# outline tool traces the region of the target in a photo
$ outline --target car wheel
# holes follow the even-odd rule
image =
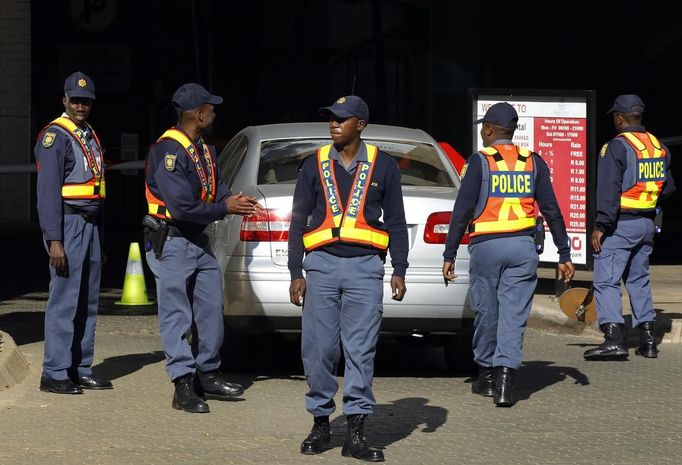
[[[443,346],[445,361],[449,372],[453,374],[470,374],[476,372],[476,366],[474,359],[472,346],[473,334],[468,335],[457,335],[447,338]]]
[[[221,350],[221,369],[224,371],[234,371],[246,367],[246,358],[248,354],[249,336],[245,333],[234,329],[226,325],[225,327],[223,344]]]

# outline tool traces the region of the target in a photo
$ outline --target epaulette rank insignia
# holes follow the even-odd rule
[[[604,157],[606,153],[608,145],[608,143],[605,143],[602,147],[600,151],[600,157]]]
[[[177,155],[173,154],[166,154],[165,157],[165,168],[170,172],[174,171]]]
[[[42,140],[42,144],[44,148],[48,148],[52,146],[56,138],[56,133],[54,132],[46,132]]]

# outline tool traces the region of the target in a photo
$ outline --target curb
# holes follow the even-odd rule
[[[528,321],[527,326],[553,335],[566,334],[602,339],[603,335],[596,323],[585,323],[576,321],[569,318],[558,308],[558,301],[554,296],[536,296]],[[661,338],[660,343],[665,343],[682,344],[682,320],[666,318],[663,312],[657,320],[657,333]]]
[[[569,319],[562,311],[554,307],[559,305],[551,296],[536,296],[533,303],[527,326],[531,328],[537,329],[549,334],[561,335],[566,334],[589,337],[600,339],[603,337],[601,331],[597,328],[596,324],[585,323]]]
[[[18,349],[14,341],[10,335],[4,332],[0,331],[0,391],[11,388],[17,384],[21,383],[30,371],[30,365],[22,353]]]

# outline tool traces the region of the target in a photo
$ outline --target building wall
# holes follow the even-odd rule
[[[22,164],[31,162],[31,99],[30,95],[31,83],[31,0],[0,0],[0,164]],[[0,174],[0,221],[29,222],[31,215],[32,194],[29,174]]]

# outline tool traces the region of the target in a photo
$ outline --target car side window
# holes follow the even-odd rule
[[[242,135],[238,135],[230,141],[220,154],[218,162],[218,167],[222,180],[228,188],[231,188],[234,179],[245,158],[248,145],[247,138]]]

